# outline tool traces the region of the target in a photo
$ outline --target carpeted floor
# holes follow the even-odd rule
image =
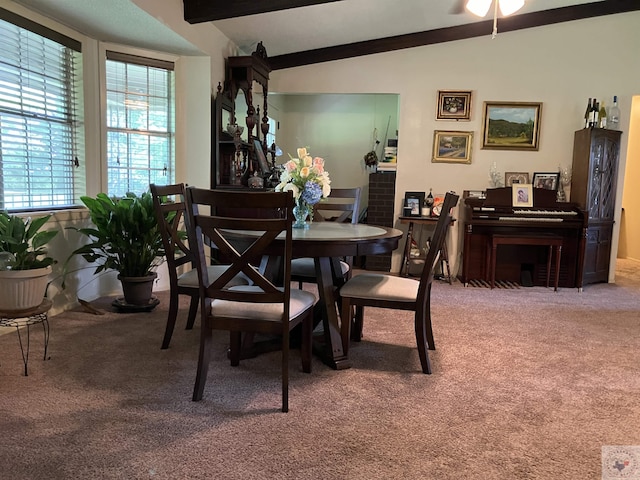
[[[297,350],[292,352],[289,414],[280,413],[279,352],[265,354],[232,368],[226,359],[226,334],[218,334],[203,402],[191,402],[197,357],[198,329],[184,331],[186,304],[169,350],[160,351],[167,305],[166,293],[157,294],[162,302],[151,314],[112,314],[109,298],[94,303],[109,313],[99,316],[78,310],[51,317],[50,360],[42,361],[42,330],[33,329],[28,377],[24,377],[16,333],[0,335],[0,478],[21,479],[506,479],[584,480],[600,478],[602,445],[640,445],[640,263],[625,260],[618,264],[616,284],[590,285],[581,294],[573,289],[552,290],[541,287],[493,290],[436,282],[431,297],[437,351],[431,352],[434,374],[420,374],[411,314],[374,309],[366,311],[364,340],[351,348],[352,369],[334,372],[314,357],[312,374],[302,374]]]

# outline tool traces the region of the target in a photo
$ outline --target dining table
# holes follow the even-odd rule
[[[292,258],[310,257],[314,259],[317,280],[318,300],[314,308],[314,313],[317,323],[323,323],[323,334],[320,341],[314,341],[314,352],[318,354],[325,364],[337,370],[345,369],[351,366],[342,344],[339,309],[339,290],[345,281],[340,266],[340,259],[344,257],[356,257],[389,253],[396,249],[403,234],[401,230],[384,226],[361,224],[340,223],[328,221],[307,223],[308,228],[293,228],[292,233]],[[268,255],[270,251],[266,250],[266,256],[261,266],[264,271],[276,277],[280,264],[280,259]],[[242,236],[251,234],[243,232]]]

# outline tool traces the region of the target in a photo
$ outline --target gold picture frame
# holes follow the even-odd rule
[[[442,91],[438,91],[438,98],[436,120],[457,120],[469,121],[471,116],[471,107],[472,91],[467,91],[440,90]]]
[[[473,137],[473,132],[469,131],[442,131],[436,130],[434,133],[432,163],[452,163],[471,164],[471,160]]]
[[[539,150],[540,117],[541,118],[542,103],[536,102],[484,102],[482,149],[535,151]]]
[[[533,207],[533,188],[532,184],[516,184],[518,183],[512,185],[512,207]]]

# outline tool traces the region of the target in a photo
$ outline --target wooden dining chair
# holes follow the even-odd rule
[[[288,412],[289,354],[290,330],[302,323],[302,368],[304,372],[311,372],[312,313],[315,297],[312,293],[291,288],[292,228],[294,199],[291,192],[246,192],[220,191],[188,187],[186,196],[189,216],[188,227],[190,241],[197,246],[196,266],[198,274],[201,303],[201,332],[198,365],[193,394],[194,402],[202,399],[211,356],[213,330],[226,330],[230,332],[230,358],[232,367],[240,364],[241,333],[248,332],[279,335],[281,339],[282,411]],[[231,264],[218,279],[211,279],[206,268],[205,239],[209,239]],[[267,256],[281,259],[281,285],[277,285],[256,266]],[[239,273],[251,280],[252,285],[225,288],[226,283]],[[234,209],[244,212],[254,212],[249,218],[233,213]],[[278,218],[271,218],[264,211],[279,212]],[[209,214],[199,213],[203,206],[210,210]],[[224,210],[215,208],[224,205]]]
[[[344,284],[340,290],[341,302],[341,334],[344,353],[348,353],[350,340],[360,341],[362,337],[364,306],[372,307],[413,311],[416,341],[423,374],[431,374],[431,367],[427,350],[435,350],[430,308],[430,295],[434,272],[452,218],[451,209],[457,205],[459,196],[453,193],[446,193],[441,214],[435,227],[420,279],[416,279],[381,273],[363,273],[354,276]]]
[[[161,185],[151,184],[150,188],[154,204],[154,210],[165,250],[170,289],[169,309],[166,326],[161,348],[166,350],[169,346],[176,323],[179,306],[179,295],[187,295],[191,298],[186,326],[187,330],[192,329],[195,321],[199,302],[199,293],[197,272],[195,268],[195,255],[187,242],[185,220],[186,222],[185,184],[180,184]],[[221,265],[208,265],[208,271],[210,278],[218,278],[227,268]],[[239,275],[232,278],[226,286],[245,285],[249,283],[245,276]]]
[[[361,187],[356,188],[332,189],[330,196],[313,206],[313,221],[331,221],[358,224],[361,196]],[[299,283],[299,288],[302,288],[303,283],[317,283],[314,259],[305,257],[292,260],[292,280]],[[349,258],[341,259],[340,264],[341,272],[345,279],[350,277],[353,266],[353,258]]]

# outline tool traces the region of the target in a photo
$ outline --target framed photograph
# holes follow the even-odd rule
[[[470,120],[471,106],[471,91],[438,91],[437,115],[436,116],[437,120]]]
[[[509,187],[510,186],[515,183],[518,184],[526,184],[530,183],[529,176],[529,172],[505,172],[505,186]]]
[[[516,184],[518,183],[512,185],[512,207],[533,207],[533,189],[532,184]]]
[[[262,144],[259,140],[254,138],[253,140],[255,153],[256,155],[256,159],[260,168],[260,169],[264,174],[270,171],[270,168],[263,149]]]
[[[543,188],[549,190],[557,191],[559,184],[560,173],[558,172],[542,173],[538,172],[534,172],[533,177],[533,188]]]
[[[456,163],[471,164],[471,157],[473,136],[473,132],[469,131],[434,131],[434,139],[432,163]]]
[[[403,212],[404,216],[418,217],[421,216],[422,211],[422,207],[424,204],[425,192],[405,192],[404,208]]]
[[[498,102],[484,102],[483,138],[482,149],[509,150],[525,150],[537,151],[539,147],[539,137],[542,103],[522,102],[518,103]]]

